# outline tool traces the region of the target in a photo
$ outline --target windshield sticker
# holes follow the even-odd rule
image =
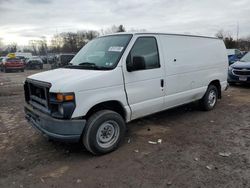
[[[105,65],[108,66],[112,66],[114,64],[112,63],[106,62]]]
[[[123,49],[123,47],[117,46],[111,46],[108,50],[108,51],[117,52],[121,52]]]

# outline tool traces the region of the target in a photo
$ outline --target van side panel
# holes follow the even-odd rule
[[[160,35],[161,47],[161,51],[164,55],[166,78],[165,108],[167,108],[197,100],[202,98],[206,91],[207,87],[211,81],[215,80],[219,80],[223,88],[225,88],[227,83],[227,65],[228,67],[226,51],[223,41],[218,39],[198,37],[186,36],[164,35]]]

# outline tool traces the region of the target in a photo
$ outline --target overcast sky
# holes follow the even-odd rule
[[[2,38],[4,43],[16,42],[19,44],[28,44],[28,41],[42,36],[46,36],[48,40],[53,34],[68,31],[88,30],[92,29],[97,30],[104,29],[113,25],[123,24],[127,30],[133,29],[146,29],[147,31],[175,33],[195,34],[213,36],[218,30],[223,29],[236,37],[237,26],[237,22],[239,23],[240,33],[240,37],[250,36],[250,0],[203,0],[199,1],[195,0],[0,0],[0,38]]]

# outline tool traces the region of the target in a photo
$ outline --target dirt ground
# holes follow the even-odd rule
[[[209,112],[203,112],[194,104],[187,105],[163,112],[129,123],[127,135],[125,140],[119,149],[112,153],[97,157],[90,154],[79,144],[67,144],[49,141],[29,125],[24,118],[23,106],[24,100],[22,84],[26,76],[35,73],[35,71],[27,71],[23,73],[0,73],[0,187],[73,187],[164,187],[230,187],[234,188],[243,187],[250,187],[250,86],[235,86],[223,93],[223,99],[218,102],[216,109]],[[147,141],[156,141],[161,138],[163,143],[154,145]]]

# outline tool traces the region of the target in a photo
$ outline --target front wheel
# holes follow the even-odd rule
[[[87,121],[86,128],[85,126],[83,137],[83,143],[87,150],[96,155],[98,155],[108,153],[114,151],[119,145],[123,139],[124,137],[126,128],[125,123],[121,115],[113,111],[109,110],[102,110],[98,112],[97,112],[90,117]]]
[[[207,90],[204,96],[203,97],[200,102],[201,104],[202,109],[206,111],[209,111],[213,109],[216,105],[218,98],[218,91],[217,87],[213,85],[209,85]]]

